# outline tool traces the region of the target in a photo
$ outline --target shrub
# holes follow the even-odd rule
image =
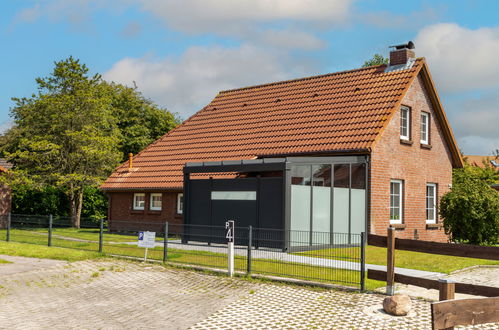
[[[464,168],[454,170],[453,177],[453,186],[450,192],[444,195],[440,204],[440,213],[444,220],[444,224],[445,232],[450,236],[452,241],[464,243],[487,245],[499,244],[499,193],[490,187],[491,182],[488,177],[484,177],[484,170],[479,168],[468,166]]]

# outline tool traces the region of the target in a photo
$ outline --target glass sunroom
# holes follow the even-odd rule
[[[282,248],[289,251],[318,248],[331,245],[360,244],[360,233],[367,232],[368,178],[368,156],[337,156],[335,157],[302,157],[268,158],[248,160],[193,163],[187,163],[184,168],[184,223],[190,225],[224,226],[226,220],[236,220],[236,226],[282,230]],[[342,234],[348,239],[335,240],[335,234]]]

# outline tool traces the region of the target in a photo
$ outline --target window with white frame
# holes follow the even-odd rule
[[[434,183],[428,183],[426,186],[426,222],[429,223],[436,223],[437,217],[437,185]]]
[[[177,196],[177,212],[178,214],[182,214],[183,212],[183,193],[179,193]]]
[[[410,108],[403,106],[401,107],[400,118],[400,138],[404,140],[410,140]]]
[[[151,193],[150,196],[150,207],[149,205],[150,210],[160,211],[162,208],[162,194],[160,193]]]
[[[145,194],[143,193],[136,193],[134,194],[133,203],[133,209],[136,210],[144,210],[145,206]]]
[[[390,223],[398,224],[402,223],[403,213],[403,180],[391,180],[390,185]]]
[[[429,144],[429,113],[423,112],[421,114],[421,130],[420,143],[425,144]]]

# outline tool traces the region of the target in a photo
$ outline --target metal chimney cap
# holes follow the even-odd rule
[[[411,41],[410,41],[406,44],[402,44],[389,46],[389,48],[395,48],[396,50],[409,49],[415,49],[415,46],[413,42]]]

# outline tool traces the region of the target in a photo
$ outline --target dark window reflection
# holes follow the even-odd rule
[[[351,172],[352,178],[352,188],[355,189],[366,189],[366,165],[365,163],[362,163],[358,164],[352,164],[352,168]]]
[[[307,185],[307,186],[311,185],[311,181],[310,177],[311,167],[307,165],[308,166],[292,166],[291,169],[291,184],[294,185]]]
[[[323,164],[325,165],[313,165],[312,168],[313,186],[318,186],[331,187],[331,165],[327,164]]]
[[[341,188],[349,188],[350,170],[350,165],[348,164],[335,164],[334,167],[334,187]]]

